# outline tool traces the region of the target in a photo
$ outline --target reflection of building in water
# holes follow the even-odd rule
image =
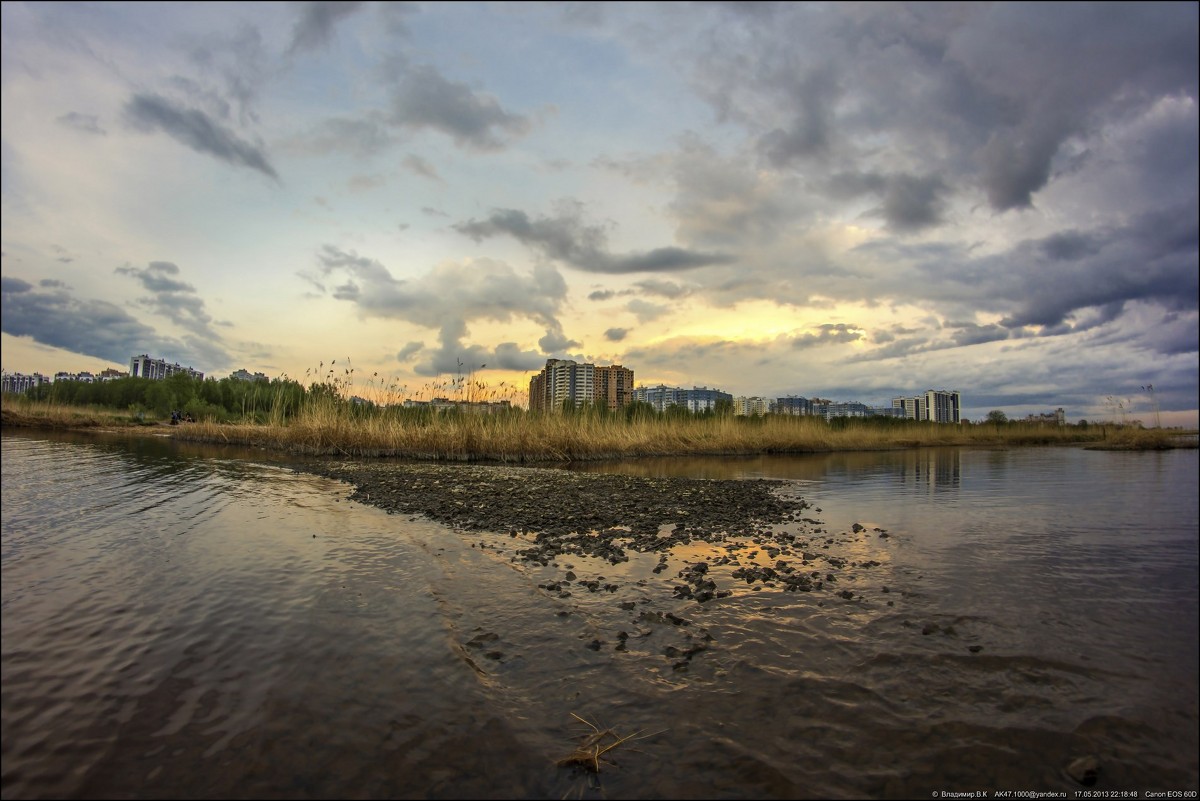
[[[905,487],[922,488],[931,493],[959,488],[961,480],[961,454],[958,448],[932,448],[911,451],[907,453],[897,473]]]

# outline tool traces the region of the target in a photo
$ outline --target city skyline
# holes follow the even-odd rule
[[[374,375],[416,388],[461,373],[523,389],[550,358],[631,366],[640,385],[739,387],[738,395],[882,400],[944,386],[962,389],[967,420],[999,408],[1013,418],[1065,406],[1069,418],[1104,419],[1115,397],[1149,422],[1152,403],[1164,425],[1198,425],[1197,5],[1191,4],[372,4],[75,4],[3,3],[2,367],[9,372],[127,370],[130,356],[143,352],[220,377],[241,368],[301,380],[348,358],[360,382]]]

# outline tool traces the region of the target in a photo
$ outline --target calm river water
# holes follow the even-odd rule
[[[803,593],[733,580],[706,542],[675,550],[665,571],[637,557],[618,567],[580,557],[556,568],[514,561],[511,537],[452,530],[348,501],[348,486],[289,469],[265,452],[201,448],[149,437],[4,432],[3,440],[2,571],[2,793],[7,798],[924,798],[937,791],[1079,791],[1066,766],[1090,755],[1100,767],[1096,790],[1196,791],[1198,782],[1198,451],[1131,453],[1060,448],[996,450],[952,449],[745,459],[687,459],[583,465],[580,469],[705,478],[783,479],[783,491],[811,502],[801,533],[839,573],[837,588]],[[701,605],[670,594],[681,566],[707,558],[727,596]],[[579,719],[628,739],[607,753],[596,774],[558,763],[592,731]],[[618,584],[611,592],[550,593],[538,585],[566,570]],[[752,532],[729,532],[757,560]]]

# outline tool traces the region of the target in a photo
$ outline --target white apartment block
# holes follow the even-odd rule
[[[690,390],[661,384],[656,386],[644,386],[634,389],[632,399],[637,402],[650,404],[659,413],[673,406],[684,408],[693,413],[698,413],[716,410],[717,403],[722,400],[732,401],[734,396],[723,391],[706,387],[694,387]]]
[[[957,391],[935,390],[930,389],[920,396],[893,398],[892,405],[893,409],[903,410],[900,416],[914,420],[956,424],[961,422],[961,394]]]
[[[204,374],[189,367],[183,367],[177,363],[169,364],[163,360],[153,358],[144,354],[130,358],[130,376],[161,380],[177,373],[188,373],[193,379],[203,380]]]
[[[5,373],[0,376],[0,391],[7,393],[25,393],[37,387],[51,383],[49,378],[39,373],[35,373],[28,375],[20,373]]]

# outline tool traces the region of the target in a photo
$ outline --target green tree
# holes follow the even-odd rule
[[[991,410],[986,417],[986,422],[993,424],[1006,424],[1008,421],[1007,415],[1001,410]]]

